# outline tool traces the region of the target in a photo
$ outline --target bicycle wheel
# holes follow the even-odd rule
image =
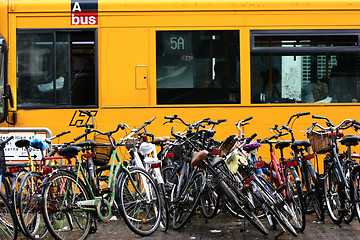
[[[324,208],[321,190],[320,181],[318,177],[318,173],[316,171],[313,167],[311,163],[309,163],[306,168],[308,172],[307,173],[308,178],[304,180],[307,181],[307,195],[311,204],[312,204],[315,213],[317,217],[320,221],[324,221]]]
[[[18,231],[17,223],[15,214],[5,196],[1,193],[0,194],[0,239],[3,240],[13,240],[17,239]]]
[[[355,203],[355,209],[358,219],[359,223],[360,221],[360,168],[355,168],[353,172],[352,173],[352,180],[351,187],[353,187],[353,193],[352,195],[354,199]]]
[[[14,211],[16,219],[17,224],[19,228],[24,235],[26,235],[26,233],[21,224],[20,215],[20,214],[18,211],[18,205],[17,200],[18,190],[19,190],[22,178],[24,177],[27,172],[27,171],[23,169],[18,172],[12,182],[11,187],[11,191],[12,207]]]
[[[25,235],[29,238],[34,239],[42,239],[47,235],[48,231],[45,225],[41,211],[41,204],[42,200],[41,191],[42,182],[44,178],[42,174],[37,172],[29,172],[22,178],[17,195],[17,201],[18,213],[20,218],[20,222]]]
[[[237,198],[235,202],[238,207],[240,214],[244,216],[253,226],[263,234],[266,235],[268,235],[268,231],[266,228],[255,213],[255,208],[249,206],[253,204],[250,202],[245,201],[247,200],[242,199],[242,201],[236,197]],[[233,191],[230,189],[228,189],[229,192],[229,190]],[[234,193],[237,195],[235,192]]]
[[[296,216],[296,217],[291,219],[294,220],[291,222],[294,227],[297,231],[302,232],[305,230],[306,223],[305,212],[305,207],[302,190],[302,186],[300,182],[301,181],[297,181],[298,177],[294,175],[290,168],[286,167],[284,171],[285,176],[286,194],[286,199],[289,205],[292,209]]]
[[[161,213],[161,218],[159,226],[160,230],[165,232],[168,230],[169,222],[169,218],[170,218],[169,214],[169,210],[167,200],[164,183],[163,185],[162,183],[160,186],[159,184],[159,192],[161,199],[161,204],[162,208]]]
[[[352,163],[349,159],[348,161],[346,161],[344,168],[344,174],[349,188],[345,187],[346,188],[345,191],[347,191],[347,195],[352,198],[352,200],[348,199],[346,199],[345,204],[346,212],[343,219],[345,223],[349,224],[350,223],[351,223],[354,218],[356,214],[355,205],[354,199],[354,198],[351,197],[351,193],[354,192],[350,189],[354,187],[350,185],[353,184],[351,177],[351,173],[353,169],[353,161]]]
[[[140,168],[134,167],[129,170],[129,172],[124,174],[121,178],[116,190],[116,195],[118,195],[117,202],[120,212],[127,226],[135,233],[141,236],[148,236],[155,232],[159,225],[161,216],[161,198],[156,185],[152,177],[147,172]]]
[[[86,239],[89,233],[92,221],[90,212],[80,208],[77,204],[77,202],[91,199],[83,182],[72,174],[64,171],[60,171],[49,178],[43,192],[44,202],[42,207],[45,223],[51,234],[54,238],[59,240],[76,239]]]
[[[297,233],[295,229],[291,223],[291,219],[293,218],[295,214],[288,204],[286,202],[284,198],[281,194],[277,193],[275,188],[272,183],[271,183],[266,179],[258,175],[258,182],[254,183],[256,188],[266,201],[264,203],[267,209],[275,219],[279,225],[286,229],[289,233],[296,237]]]
[[[195,210],[198,204],[200,197],[201,192],[201,188],[205,181],[203,172],[199,171],[190,179],[186,188],[178,195],[181,196],[177,199],[175,199],[174,207],[173,226],[174,229],[177,230],[183,227],[188,221]]]
[[[220,204],[220,197],[207,183],[205,187],[205,188],[200,197],[200,204],[202,213],[205,218],[211,219],[215,217],[218,211]]]
[[[340,224],[342,221],[341,207],[341,203],[339,191],[340,191],[340,187],[338,183],[335,179],[335,176],[331,169],[330,169],[326,175],[324,181],[324,196],[328,212],[331,219],[335,224]]]

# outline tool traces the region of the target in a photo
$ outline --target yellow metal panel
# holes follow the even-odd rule
[[[135,78],[136,74],[135,72],[136,66],[148,66],[148,55],[149,51],[148,46],[148,29],[136,28],[101,28],[100,44],[100,51],[99,64],[101,67],[100,78],[102,106],[144,106],[149,104],[150,91],[145,89],[136,89]]]
[[[273,10],[277,9],[282,10],[291,10],[296,9],[300,10],[309,9],[360,9],[360,0],[347,0],[346,2],[337,0],[322,1],[316,0],[299,0],[295,1],[287,0],[279,0],[275,1],[263,0],[235,0],[231,1],[215,0],[169,0],[165,1],[161,0],[98,0],[99,7],[99,11],[183,11],[206,10]],[[16,12],[68,12],[71,7],[71,1],[57,0],[9,0],[9,11]]]

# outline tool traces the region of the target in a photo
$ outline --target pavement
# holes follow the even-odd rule
[[[178,231],[173,230],[171,226],[167,232],[157,231],[149,237],[144,237],[138,236],[130,231],[122,220],[112,221],[98,224],[98,231],[94,234],[89,235],[88,239],[93,240],[110,240],[121,239],[128,240],[132,239],[157,240],[179,240],[230,239],[242,240],[257,239],[274,239],[279,234],[280,230],[269,229],[269,235],[264,236],[246,221],[232,217],[229,213],[221,212],[215,218],[207,221],[198,213],[193,216],[190,223]],[[294,239],[329,240],[349,240],[360,239],[360,224],[357,218],[350,224],[334,225],[327,215],[324,222],[318,222],[315,215],[307,215],[306,228],[303,233],[298,233],[298,237],[294,237],[288,233],[284,233],[279,239],[283,240]],[[267,224],[263,218],[264,224]]]

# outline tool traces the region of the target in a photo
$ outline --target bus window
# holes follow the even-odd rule
[[[70,32],[51,30],[39,31],[17,30],[17,82],[18,80],[17,94],[18,104],[19,108],[50,107],[85,106],[93,106],[97,104],[96,97],[96,82],[95,39],[95,30]]]
[[[345,103],[358,102],[360,99],[360,87],[359,72],[360,60],[358,38],[359,33],[338,30],[332,32],[328,30],[310,31],[267,31],[251,31],[251,73],[252,103]]]
[[[229,104],[240,103],[240,94],[239,31],[226,30],[228,31],[213,30],[215,31],[157,31],[156,36],[156,46],[157,104]]]

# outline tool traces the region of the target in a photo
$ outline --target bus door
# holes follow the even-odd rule
[[[13,101],[10,87],[7,83],[7,46],[4,38],[0,35],[0,122],[4,122],[7,118],[8,110],[8,99],[10,103],[11,108],[12,106],[13,108]]]

